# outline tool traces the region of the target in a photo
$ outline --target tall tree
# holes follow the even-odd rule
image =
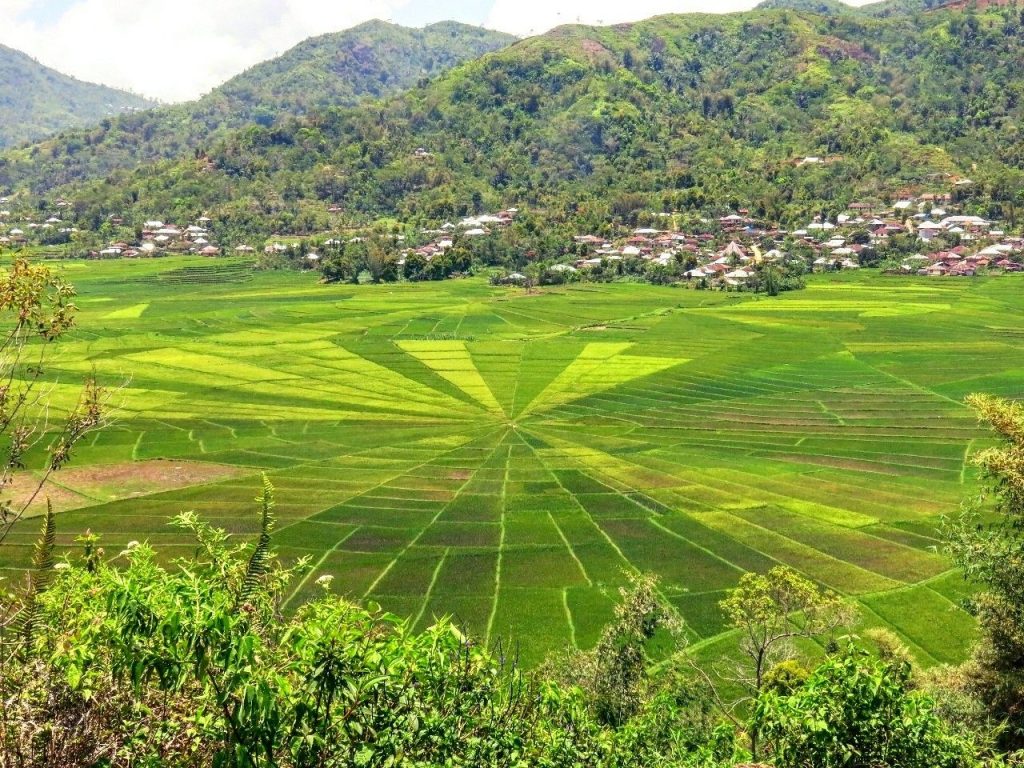
[[[64,422],[56,424],[47,422],[48,400],[46,396],[46,362],[53,344],[73,327],[75,311],[73,287],[47,267],[16,256],[8,270],[0,270],[0,380],[0,544],[41,493],[49,476],[69,462],[74,445],[88,433],[100,427],[105,419],[106,394],[93,377],[87,378],[78,404],[67,411]],[[42,479],[28,488],[13,488],[18,472],[25,469],[28,453],[39,444],[46,446],[41,464]]]
[[[768,672],[781,662],[793,656],[793,642],[800,638],[811,639],[829,635],[852,619],[852,611],[848,604],[836,594],[823,590],[790,568],[778,566],[763,574],[745,573],[738,585],[720,605],[730,623],[740,634],[740,648],[748,663],[735,670],[732,680],[746,687],[754,698],[761,693]],[[751,750],[755,760],[758,755],[758,736],[756,722],[750,732]]]
[[[573,653],[566,658],[549,662],[548,670],[564,683],[582,687],[592,711],[600,723],[615,727],[622,726],[641,710],[648,695],[648,644],[660,627],[677,636],[682,628],[682,619],[657,591],[657,577],[651,575],[633,576],[630,587],[620,589],[621,601],[616,607],[614,619],[606,626],[594,648]]]
[[[992,717],[1005,722],[1004,741],[1007,747],[1024,748],[1024,405],[976,393],[966,399],[1001,439],[999,444],[977,454],[973,460],[982,470],[986,485],[983,497],[946,526],[948,549],[968,579],[983,588],[969,602],[969,607],[979,621],[980,637],[961,678],[972,692],[981,699]],[[994,520],[986,521],[982,512],[988,499],[993,502],[998,515]]]

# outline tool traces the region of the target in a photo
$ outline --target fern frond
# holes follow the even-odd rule
[[[47,506],[41,531],[41,537],[37,541],[34,548],[32,562],[33,570],[37,575],[48,574],[53,569],[56,532],[56,521],[51,502],[47,497]]]
[[[53,571],[56,534],[56,520],[49,497],[39,538],[36,542],[33,550],[32,567],[28,576],[28,586],[24,607],[20,616],[20,630],[26,642],[31,643],[38,616],[38,599],[49,583]]]
[[[255,499],[261,506],[261,528],[260,535],[255,548],[249,560],[239,595],[239,603],[244,604],[250,601],[254,597],[269,569],[271,550],[271,533],[276,522],[273,513],[274,503],[274,488],[265,473],[262,477],[263,489],[261,496]]]

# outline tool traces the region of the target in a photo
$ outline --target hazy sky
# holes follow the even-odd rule
[[[276,56],[308,36],[341,30],[375,17],[414,26],[446,19],[455,19],[524,36],[543,32],[562,23],[580,22],[592,24],[636,20],[663,13],[700,11],[725,12],[752,8],[756,0],[483,0],[0,0],[0,42],[27,52],[45,64],[82,79],[124,88],[169,102],[194,98],[255,63]]]

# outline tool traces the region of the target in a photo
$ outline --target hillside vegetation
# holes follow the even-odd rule
[[[918,12],[938,9],[951,4],[941,0],[882,0],[861,5],[851,5],[843,0],[763,0],[756,7],[763,10],[778,9],[787,9],[829,15],[865,15],[879,17],[912,14]]]
[[[130,110],[152,107],[153,102],[142,97],[112,88],[81,81],[44,66],[22,52],[0,45],[0,114],[4,115],[0,123],[0,148],[13,146],[24,142],[35,141],[63,129],[94,124],[105,118]]]
[[[87,129],[72,131],[12,156],[15,177],[31,181],[34,188],[42,188],[90,177],[101,177],[116,169],[132,168],[152,159],[190,156],[229,130],[253,124],[269,126],[282,116],[301,115],[315,108],[355,104],[364,98],[391,95],[457,64],[510,44],[515,37],[454,22],[437,23],[420,30],[373,20],[348,30],[308,39],[277,58],[257,65],[193,102],[154,109],[104,121]]]
[[[546,209],[552,219],[641,208],[699,210],[749,206],[753,215],[778,220],[844,208],[853,199],[893,196],[903,189],[949,189],[953,180],[969,174],[995,217],[1014,201],[1023,174],[1020,129],[1024,84],[1015,65],[1024,54],[1020,12],[1007,6],[982,13],[943,11],[878,19],[861,16],[826,17],[786,10],[737,14],[669,16],[609,28],[564,27],[465,64],[402,95],[355,109],[331,109],[271,126],[254,126],[235,132],[203,154],[58,191],[72,195],[79,218],[97,223],[113,210],[137,219],[154,211],[183,220],[202,212],[234,228],[263,231],[322,227],[328,206],[341,206],[354,217],[397,215],[437,220],[470,210],[515,204]],[[33,154],[8,155],[0,167],[1,183],[45,188],[61,180],[63,167],[76,168],[78,148],[55,142]],[[804,156],[820,156],[822,163],[799,165]]]

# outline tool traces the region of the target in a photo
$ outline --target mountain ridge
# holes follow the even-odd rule
[[[5,118],[0,122],[0,149],[31,141],[36,141],[66,128],[91,124],[121,112],[153,106],[155,102],[144,97],[104,85],[87,82],[60,72],[41,63],[23,51],[0,44],[0,108]]]
[[[815,13],[828,16],[845,15],[863,15],[883,18],[896,15],[905,15],[921,12],[940,10],[944,8],[952,8],[958,5],[966,6],[967,2],[977,2],[977,0],[878,0],[860,5],[853,5],[841,0],[762,0],[754,10],[789,10]]]
[[[340,104],[353,105],[365,98],[389,96],[466,60],[500,48],[516,40],[514,36],[453,22],[441,22],[422,28],[408,28],[375,19],[344,31],[317,36],[303,41],[276,58],[254,65],[196,100],[138,112],[102,121],[92,126],[60,134],[20,152],[20,165],[32,176],[34,167],[44,162],[46,168],[32,186],[37,191],[163,159],[190,154],[227,132],[253,123],[268,126],[281,118]],[[13,186],[12,163],[0,161],[0,187]],[[17,176],[18,155],[13,155],[14,172]]]

